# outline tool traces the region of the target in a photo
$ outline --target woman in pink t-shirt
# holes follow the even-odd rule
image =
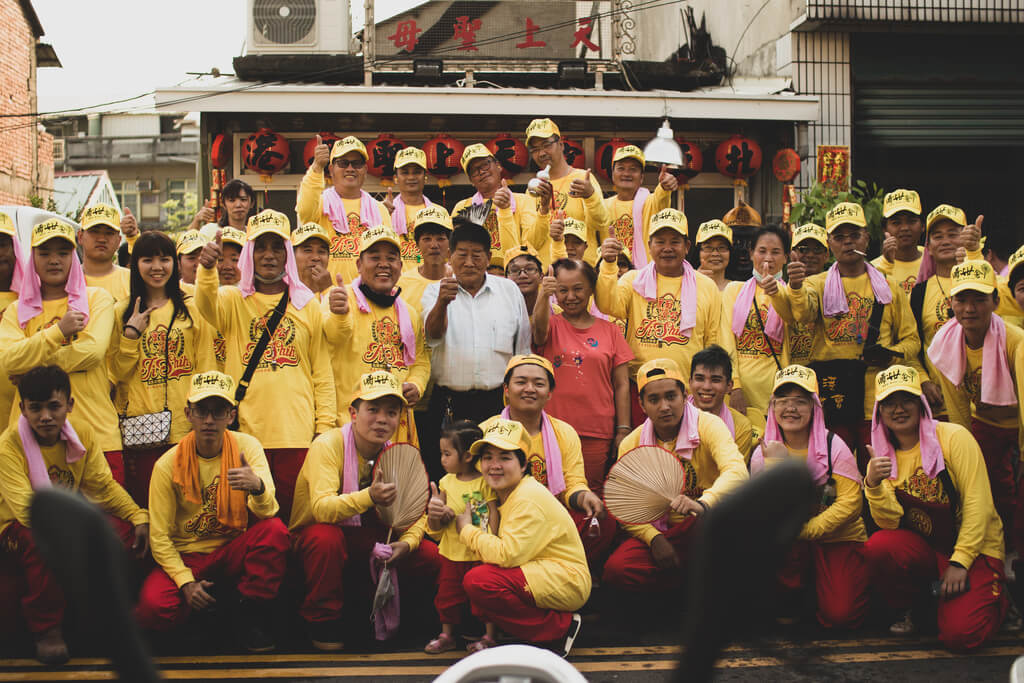
[[[569,423],[580,436],[588,486],[600,495],[610,454],[615,453],[621,440],[631,431],[628,364],[634,357],[619,328],[593,307],[592,298],[598,275],[591,265],[578,261],[562,259],[553,263],[552,272],[544,278],[532,318],[534,351],[551,361],[555,372],[555,390],[546,408],[548,413]],[[562,311],[552,316],[550,298],[553,294]]]

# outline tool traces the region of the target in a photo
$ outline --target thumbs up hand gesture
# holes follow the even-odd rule
[[[315,139],[317,143],[314,149],[314,156],[312,166],[321,172],[329,164],[330,158],[330,147],[322,141],[322,137],[318,134]]]
[[[340,274],[336,274],[337,287],[332,288],[329,294],[329,306],[331,313],[339,315],[347,315],[349,311],[349,304],[347,290],[343,278]]]
[[[874,450],[871,446],[867,446],[867,451],[870,459],[868,463],[864,483],[866,487],[876,487],[884,480],[890,478],[892,471],[892,461],[890,457],[886,456],[877,456]]]
[[[667,192],[672,192],[678,189],[678,179],[673,174],[668,171],[667,165],[662,164],[659,171],[659,183],[663,190]]]
[[[233,490],[238,490],[257,495],[263,492],[264,488],[264,483],[247,462],[244,453],[240,453],[240,467],[234,468],[228,470],[228,482]]]
[[[439,491],[436,483],[430,482],[430,486],[431,496],[429,500],[427,508],[428,522],[428,528],[435,531],[439,530],[451,522],[455,515],[452,509],[446,505],[446,493]]]
[[[389,214],[393,214],[395,210],[394,201],[393,188],[389,186],[387,189],[387,192],[385,198],[382,203],[389,213]]]
[[[595,189],[591,179],[591,170],[587,169],[584,177],[574,179],[570,186],[570,195],[574,197],[588,198],[593,195]]]
[[[499,209],[507,209],[511,207],[512,193],[507,184],[506,180],[502,179],[500,187],[496,190],[492,199],[493,206]]]
[[[216,267],[222,256],[222,231],[218,230],[213,240],[206,243],[201,250],[199,258],[200,264],[203,268],[211,269]]]

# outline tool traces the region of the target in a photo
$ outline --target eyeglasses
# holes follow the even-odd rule
[[[730,247],[726,246],[718,245],[719,246],[703,244],[699,247],[701,252],[716,254],[722,254],[730,252]]]
[[[191,410],[193,415],[194,415],[201,420],[206,419],[211,417],[215,420],[222,420],[227,419],[231,412],[231,408],[220,407],[210,410],[195,404]]]
[[[346,168],[351,167],[357,169],[364,168],[367,161],[361,158],[355,159],[336,158],[332,163],[339,168]]]
[[[531,154],[536,153],[549,148],[558,142],[559,138],[556,136],[545,141],[535,145],[530,145],[528,149]]]
[[[495,162],[491,157],[486,159],[482,160],[471,169],[468,174],[470,178],[483,175],[487,171],[488,171]]]
[[[908,411],[914,404],[920,400],[917,396],[910,394],[897,394],[887,397],[879,403],[880,409],[888,413],[892,413],[898,408]]]
[[[509,268],[507,272],[510,277],[518,277],[520,274],[533,275],[539,274],[540,270],[534,265],[529,265],[521,268]]]
[[[823,255],[826,251],[825,247],[818,244],[814,244],[812,245],[799,245],[793,248],[796,252],[802,255],[814,255],[818,256]]]
[[[808,410],[812,407],[812,402],[810,399],[802,397],[785,397],[773,399],[775,406],[783,410],[791,409],[800,410]]]

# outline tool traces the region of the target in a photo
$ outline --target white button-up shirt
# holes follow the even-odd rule
[[[531,329],[523,295],[512,281],[487,274],[485,282],[474,297],[460,285],[456,298],[447,306],[447,328],[443,339],[425,339],[432,352],[431,365],[432,377],[437,384],[456,391],[489,390],[502,386],[506,365],[513,355],[530,353]],[[439,297],[439,282],[427,285],[421,300],[424,324]]]

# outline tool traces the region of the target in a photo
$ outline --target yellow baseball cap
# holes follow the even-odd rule
[[[189,254],[203,247],[208,241],[205,235],[197,230],[187,230],[179,235],[176,246],[176,252],[178,255]]]
[[[505,251],[504,256],[506,266],[514,259],[521,256],[530,256],[537,259],[539,261],[540,260],[538,252],[532,245],[527,244],[523,244],[511,248]]]
[[[418,226],[430,224],[439,226],[450,232],[453,232],[453,223],[450,214],[444,207],[437,204],[432,204],[421,209],[415,214],[414,221],[414,226]]]
[[[1024,245],[1016,251],[1009,258],[1007,271],[1008,275],[1012,275],[1013,271],[1019,266],[1024,263]]]
[[[291,228],[290,222],[285,214],[272,209],[266,209],[249,218],[247,225],[247,237],[248,241],[254,241],[260,236],[268,233],[277,235],[286,240],[290,240]]]
[[[689,239],[687,219],[684,214],[676,209],[668,208],[661,210],[651,218],[649,235],[652,236],[660,230],[666,228],[672,229],[683,236]]]
[[[645,158],[641,149],[634,145],[624,145],[615,151],[612,162],[613,164],[621,160],[630,158],[638,161],[642,168],[645,164]]]
[[[920,373],[912,367],[901,365],[893,365],[877,374],[875,382],[876,387],[875,396],[876,402],[880,402],[893,393],[900,391],[904,391],[918,396],[922,396]]]
[[[93,227],[100,226],[104,226],[118,230],[120,229],[121,217],[121,213],[114,207],[104,203],[98,203],[92,205],[84,210],[81,219],[81,226],[83,230],[87,230]]]
[[[928,214],[926,222],[926,232],[930,231],[933,224],[941,220],[948,220],[959,226],[963,227],[967,225],[966,213],[961,209],[948,204],[941,204],[936,207]]]
[[[390,227],[383,225],[379,225],[365,230],[360,237],[360,242],[359,253],[362,254],[375,244],[383,241],[392,244],[400,251],[401,249],[401,244],[397,235]]]
[[[885,195],[883,202],[883,217],[888,218],[900,211],[908,211],[920,216],[922,212],[922,208],[919,194],[916,191],[904,189],[897,189]]]
[[[465,148],[461,158],[461,165],[464,172],[468,175],[469,173],[468,167],[470,162],[476,159],[493,158],[493,155],[485,145],[480,143],[475,143]]]
[[[242,248],[245,246],[247,239],[246,233],[238,229],[228,226],[220,227],[222,242],[235,244]]]
[[[792,243],[794,247],[801,242],[809,239],[813,239],[828,249],[827,238],[827,234],[824,228],[814,223],[807,223],[797,227],[793,232],[793,238]]]
[[[404,404],[408,404],[401,390],[401,385],[396,377],[391,372],[384,370],[379,370],[361,375],[351,401],[359,400],[370,401],[387,396],[393,396],[397,398]]]
[[[415,164],[426,170],[427,166],[426,156],[422,149],[413,146],[409,146],[402,149],[396,154],[394,165],[395,170],[409,164]]]
[[[348,136],[335,142],[331,149],[330,160],[331,161],[348,153],[354,151],[358,152],[363,156],[364,160],[368,160],[368,154],[365,145],[361,140],[354,136]]]
[[[217,397],[228,401],[231,405],[235,405],[235,381],[230,375],[217,371],[209,371],[193,375],[187,400],[190,403],[194,404],[211,397]]]
[[[526,365],[532,365],[540,367],[547,372],[552,383],[552,389],[554,388],[553,384],[554,380],[554,369],[552,363],[545,357],[535,354],[523,354],[513,356],[507,365],[505,375],[506,380],[515,368]]]
[[[540,118],[531,121],[526,130],[526,135],[527,143],[532,137],[549,138],[553,136],[561,136],[558,126],[549,118]]]
[[[841,202],[834,206],[826,215],[826,233],[831,234],[838,226],[846,224],[851,224],[863,228],[867,228],[867,222],[862,208],[859,204],[852,202]]]
[[[685,386],[686,382],[678,365],[674,360],[666,358],[659,358],[648,361],[639,368],[636,378],[638,387],[638,391],[642,391],[647,384],[654,381],[666,379],[673,379],[678,381]]]
[[[732,229],[722,221],[715,219],[700,224],[696,236],[696,242],[698,245],[714,237],[720,237],[724,239],[731,245],[733,241],[732,236]]]
[[[482,438],[474,442],[469,448],[471,455],[478,456],[487,445],[492,445],[504,451],[511,451],[520,450],[527,455],[531,449],[531,440],[524,426],[519,422],[502,418],[498,415],[481,422],[480,427],[483,432]]]
[[[48,241],[55,238],[61,238],[70,242],[73,247],[78,246],[75,237],[75,232],[71,225],[64,221],[59,219],[51,219],[44,222],[36,224],[32,229],[30,243],[30,247],[35,248]]]
[[[291,242],[294,248],[312,238],[317,238],[323,240],[330,249],[331,236],[322,225],[316,222],[311,221],[303,224],[295,229],[291,235]]]
[[[585,223],[572,217],[566,216],[563,220],[564,229],[563,230],[563,239],[568,236],[573,236],[585,243],[587,242],[587,229]]]
[[[17,234],[15,228],[12,218],[5,212],[0,212],[0,234],[6,234],[13,237]]]
[[[970,290],[977,291],[983,294],[989,294],[996,290],[997,284],[995,271],[987,261],[981,260],[968,260],[953,267],[951,274],[950,296],[954,296],[960,292]]]
[[[779,371],[775,375],[772,391],[773,395],[781,386],[788,384],[794,384],[813,394],[818,394],[818,385],[816,373],[811,369],[805,366],[793,364],[786,367]]]

